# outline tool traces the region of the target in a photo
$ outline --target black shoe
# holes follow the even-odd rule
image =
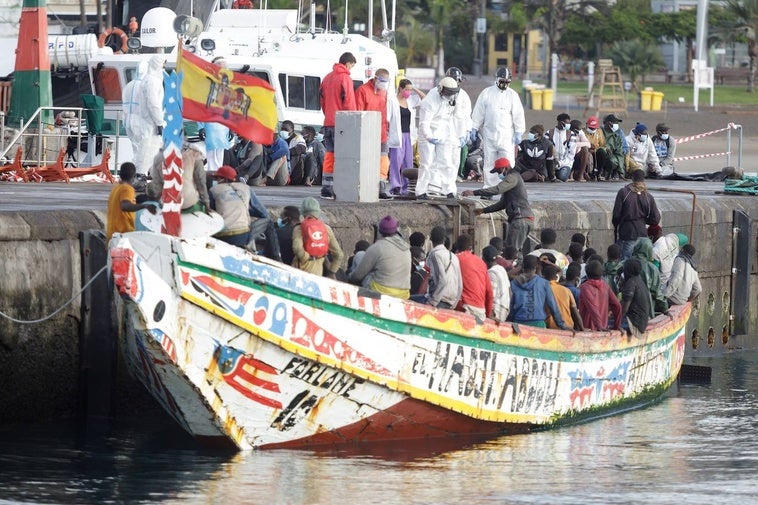
[[[388,200],[393,199],[393,196],[385,192],[380,192],[379,195],[379,199]]]
[[[456,195],[453,193],[448,193],[446,196],[447,199],[455,199]]]
[[[431,198],[426,194],[425,193],[423,194],[416,195],[416,200],[428,201]]]
[[[335,200],[335,195],[331,187],[322,187],[321,190],[321,194],[320,196],[322,199]]]

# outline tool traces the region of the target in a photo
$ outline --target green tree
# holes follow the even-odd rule
[[[396,51],[400,67],[417,66],[429,66],[431,63],[429,56],[434,52],[435,46],[434,32],[430,26],[422,24],[417,13],[409,13],[404,16],[402,22],[397,28]]]
[[[737,30],[743,35],[747,42],[749,61],[749,69],[747,87],[747,92],[751,93],[754,92],[755,86],[756,58],[758,55],[758,48],[756,45],[756,34],[758,31],[758,0],[727,0],[724,7],[730,13],[734,16]]]
[[[639,90],[638,80],[640,79],[644,85],[646,75],[658,69],[663,63],[658,47],[652,42],[637,39],[616,42],[610,48],[607,55],[613,60],[614,64],[619,66],[621,70],[629,75],[632,83],[632,88]]]

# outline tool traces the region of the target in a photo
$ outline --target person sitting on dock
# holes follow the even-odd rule
[[[603,134],[605,143],[603,146],[596,149],[596,159],[597,163],[596,172],[599,180],[623,180],[625,175],[625,160],[626,154],[624,149],[625,139],[619,124],[623,121],[616,113],[606,115],[603,122]]]
[[[435,226],[430,233],[430,240],[432,244],[432,249],[427,256],[426,265],[430,272],[427,304],[439,308],[452,309],[456,307],[462,294],[463,284],[459,260],[445,245],[447,233],[443,226]]]
[[[674,161],[676,150],[676,139],[670,136],[669,131],[669,127],[663,123],[656,124],[656,135],[652,136],[652,141],[659,160],[661,171],[661,176],[665,177],[674,174]]]
[[[512,293],[509,319],[515,323],[543,328],[547,327],[546,321],[549,313],[553,316],[557,326],[561,329],[567,329],[548,281],[537,275],[537,268],[539,261],[538,256],[526,256],[523,261],[522,270],[511,282],[511,289]]]
[[[691,244],[686,244],[682,246],[679,255],[675,258],[669,279],[663,290],[663,294],[668,300],[669,304],[680,305],[693,300],[699,296],[702,290],[694,259],[695,247]]]
[[[626,138],[630,151],[627,166],[628,171],[642,170],[646,171],[648,176],[656,178],[660,176],[661,172],[660,162],[654,145],[648,134],[647,126],[638,122],[632,131]]]
[[[515,169],[521,176],[525,182],[543,182],[546,180],[555,180],[555,147],[549,138],[544,135],[544,126],[540,124],[536,124],[531,127],[526,137],[518,144],[515,165]]]
[[[596,260],[590,260],[586,266],[587,280],[580,285],[579,310],[585,329],[589,331],[604,331],[608,329],[610,313],[613,313],[614,317],[613,329],[621,329],[621,306],[618,299],[609,286],[602,278],[603,266],[601,262]]]
[[[334,279],[344,257],[344,253],[331,227],[320,219],[321,211],[319,202],[311,197],[305,197],[299,209],[303,220],[293,228],[293,244],[294,260],[292,266],[313,274],[320,275]]]
[[[382,237],[367,249],[359,264],[349,276],[350,282],[365,286],[374,291],[403,299],[408,299],[410,295],[410,279],[411,259],[410,246],[398,232],[399,223],[393,216],[387,215],[381,219],[378,225],[378,232]]]
[[[641,276],[642,270],[642,264],[637,258],[630,258],[624,262],[623,267],[624,279],[621,294],[622,318],[622,328],[627,331],[627,335],[638,337],[645,333],[650,316],[650,296],[646,285]]]
[[[135,212],[144,209],[148,209],[154,215],[157,211],[154,202],[150,202],[136,203],[136,193],[132,183],[137,172],[136,167],[132,162],[126,162],[121,165],[119,171],[120,183],[113,186],[108,198],[106,228],[106,243],[109,242],[114,233],[125,233],[135,230]]]

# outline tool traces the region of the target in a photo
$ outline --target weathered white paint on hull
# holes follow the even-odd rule
[[[391,413],[397,436],[441,436],[436,420],[450,413],[447,423],[466,431],[493,432],[521,425],[522,430],[610,412],[656,398],[674,381],[683,360],[684,328],[690,307],[674,308],[672,319],[659,319],[643,341],[631,341],[614,332],[573,336],[564,332],[521,327],[518,334],[510,325],[478,324],[466,314],[443,311],[389,297],[376,297],[358,288],[282,266],[214,240],[175,241],[168,236],[134,233],[120,237],[112,248],[114,277],[123,297],[127,321],[126,348],[138,376],[187,431],[200,437],[226,436],[240,448],[307,443],[309,439],[323,440],[326,433],[364,439],[393,438],[393,433],[367,426]],[[157,373],[139,373],[139,366],[146,367],[143,349]],[[425,419],[411,428],[402,425]]]

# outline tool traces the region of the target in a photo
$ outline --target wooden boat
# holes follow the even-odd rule
[[[434,308],[378,294],[365,289],[299,271],[209,238],[184,239],[144,232],[116,235],[111,244],[112,275],[120,297],[121,343],[129,367],[176,421],[194,437],[209,442],[230,442],[240,449],[316,446],[330,444],[526,432],[596,418],[638,407],[659,399],[677,377],[685,351],[684,328],[690,314],[690,305],[672,307],[669,315],[653,319],[644,338],[629,338],[618,332],[576,333],[476,320],[467,314]]]

